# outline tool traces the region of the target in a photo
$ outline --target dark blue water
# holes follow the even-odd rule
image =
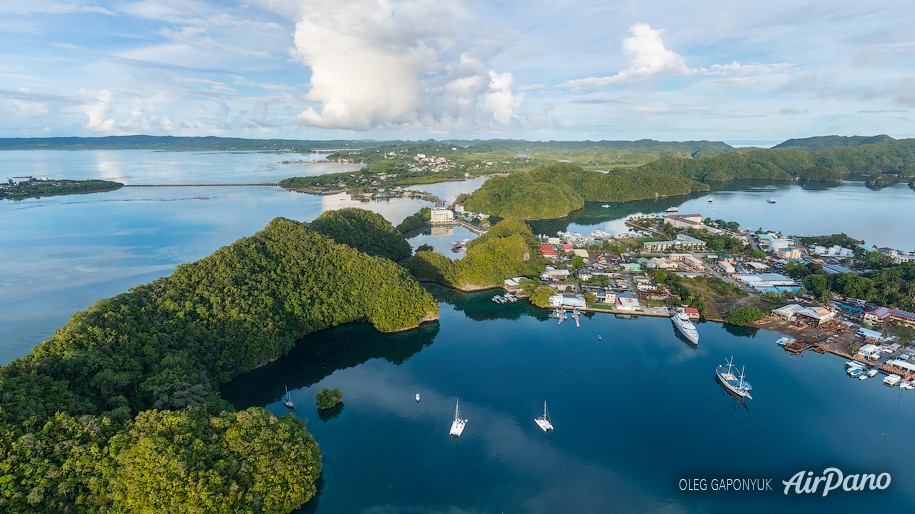
[[[791,358],[775,344],[778,334],[700,323],[701,344],[695,349],[676,337],[668,319],[624,320],[601,314],[583,320],[579,329],[571,321],[559,325],[544,312],[523,304],[498,305],[488,300],[492,293],[471,295],[443,292],[440,322],[408,334],[382,335],[363,325],[345,326],[305,338],[291,356],[227,385],[224,395],[237,406],[264,405],[278,415],[287,412],[279,401],[286,383],[298,410],[321,445],[325,466],[319,499],[302,512],[581,512],[685,511],[722,512],[738,507],[743,512],[861,511],[880,507],[889,512],[910,511],[915,502],[915,448],[908,443],[915,418],[915,392],[886,388],[878,378],[861,381],[846,377],[840,358],[814,354]],[[827,498],[784,496],[781,481],[804,469],[819,472],[832,465],[848,473],[892,473],[892,486],[884,492],[832,492]],[[748,493],[680,492],[680,478],[770,478],[776,491]],[[742,406],[714,380],[715,367],[731,355],[746,368],[755,398]],[[342,388],[346,405],[333,417],[321,419],[314,409],[315,391],[324,386]],[[447,436],[457,397],[468,423],[459,442]],[[547,400],[555,431],[544,435],[533,422]]]

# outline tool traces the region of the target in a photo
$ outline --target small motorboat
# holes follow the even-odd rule
[[[417,403],[420,402],[421,398],[420,394],[416,392],[415,399]]]
[[[602,340],[602,335],[598,335],[597,338],[598,340]]]

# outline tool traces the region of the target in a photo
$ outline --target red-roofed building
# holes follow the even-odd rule
[[[563,243],[561,246],[562,250],[566,252],[572,252],[574,248],[572,244],[570,243]]]
[[[698,319],[700,318],[700,314],[698,310],[698,309],[691,307],[685,307],[684,310],[688,317],[688,318],[693,319]]]
[[[876,324],[885,322],[891,315],[891,310],[886,307],[879,307],[873,310],[868,311],[863,314],[863,318],[865,322],[872,324]]]
[[[544,244],[540,246],[541,254],[546,258],[555,258],[559,256],[556,251],[552,246]]]

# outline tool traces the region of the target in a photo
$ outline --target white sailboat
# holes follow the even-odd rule
[[[544,412],[543,416],[534,419],[535,423],[545,432],[549,432],[553,430],[553,426],[549,418],[546,401],[544,403]]]
[[[288,387],[284,386],[286,392],[283,400],[283,404],[288,408],[292,409],[294,408],[294,404],[291,399],[288,392]]]
[[[456,402],[456,406],[454,419],[450,431],[450,435],[453,437],[460,437],[468,420],[460,417],[459,406],[459,398]]]

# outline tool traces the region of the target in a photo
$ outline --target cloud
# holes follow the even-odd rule
[[[697,68],[689,67],[682,56],[666,47],[661,38],[662,31],[651,27],[645,23],[636,23],[629,28],[630,36],[624,39],[622,45],[623,51],[628,59],[628,66],[613,76],[591,77],[567,81],[563,85],[575,90],[597,89],[611,85],[635,82],[658,77],[677,76],[704,76],[737,75],[745,76],[783,72],[791,69],[795,66],[787,63],[767,64],[753,64],[745,65],[735,61],[728,64],[714,64],[706,68]]]
[[[449,20],[467,15],[457,7],[428,0],[420,0],[396,7],[386,0],[354,0],[343,3],[332,0],[311,0],[303,3],[301,16],[295,30],[295,54],[311,71],[307,99],[316,104],[305,109],[298,116],[302,122],[316,127],[367,130],[375,128],[399,128],[422,127],[436,129],[466,126],[500,126],[515,121],[524,96],[514,91],[512,73],[491,71],[467,49]]]
[[[87,129],[94,132],[111,133],[115,128],[116,123],[113,118],[108,118],[108,111],[111,99],[111,93],[107,90],[103,90],[95,97],[95,101],[80,106],[80,109],[88,116],[88,120],[86,124]]]
[[[85,5],[79,2],[67,2],[40,0],[30,0],[19,2],[4,2],[0,3],[0,13],[7,14],[27,15],[46,14],[56,14],[79,13],[92,14],[115,15],[112,11],[99,6]]]

